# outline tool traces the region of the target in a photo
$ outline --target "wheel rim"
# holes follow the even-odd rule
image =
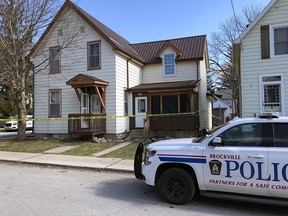
[[[174,177],[173,178],[169,178],[171,179],[167,182],[167,186],[166,188],[169,195],[176,199],[178,199],[182,198],[183,195],[185,190],[185,185],[181,179]]]

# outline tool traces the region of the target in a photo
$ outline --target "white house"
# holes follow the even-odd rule
[[[277,112],[281,115],[286,115],[286,111],[288,107],[288,94],[287,90],[288,82],[288,0],[272,0],[264,9],[261,13],[247,28],[237,41],[234,47],[234,65],[236,70],[240,72],[241,80],[241,115],[244,117],[250,117],[257,113],[266,112]]]
[[[232,90],[230,89],[225,89],[223,90],[219,90],[215,91],[215,95],[217,98],[217,100],[213,102],[213,115],[218,118],[213,118],[213,126],[216,125],[220,125],[227,122],[227,120],[232,119],[235,113],[235,106],[233,102]]]
[[[35,70],[34,81],[34,109],[35,125],[34,130],[35,136],[53,136],[57,137],[78,134],[87,134],[92,135],[103,134],[107,137],[122,137],[136,129],[158,136],[166,135],[175,136],[193,135],[202,127],[212,127],[211,111],[211,101],[207,95],[206,88],[206,74],[209,69],[207,41],[205,35],[144,43],[132,44],[71,2],[67,0],[59,11],[56,16],[30,53],[35,66],[40,65],[41,70]]]

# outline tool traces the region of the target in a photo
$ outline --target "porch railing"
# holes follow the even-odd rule
[[[149,119],[149,130],[195,130],[199,128],[199,116],[195,115],[184,115],[178,114],[180,115],[162,116],[154,116],[148,117]]]
[[[68,131],[69,135],[78,134],[84,135],[88,135],[105,134],[106,132],[106,114],[69,114],[68,117]]]

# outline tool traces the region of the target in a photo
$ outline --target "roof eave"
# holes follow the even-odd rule
[[[278,0],[271,0],[270,2],[262,11],[256,18],[245,30],[239,37],[239,38],[235,40],[236,45],[237,44],[241,43],[241,42],[243,39],[248,33],[258,22],[272,7],[277,1]]]

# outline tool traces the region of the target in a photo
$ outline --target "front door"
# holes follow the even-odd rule
[[[135,127],[138,128],[143,128],[144,126],[144,118],[146,117],[147,107],[147,97],[136,97],[135,100],[135,116],[136,114],[135,121]]]
[[[89,94],[83,93],[81,95],[81,114],[89,114]],[[86,118],[82,116],[81,119],[81,128],[89,128],[89,119]]]

